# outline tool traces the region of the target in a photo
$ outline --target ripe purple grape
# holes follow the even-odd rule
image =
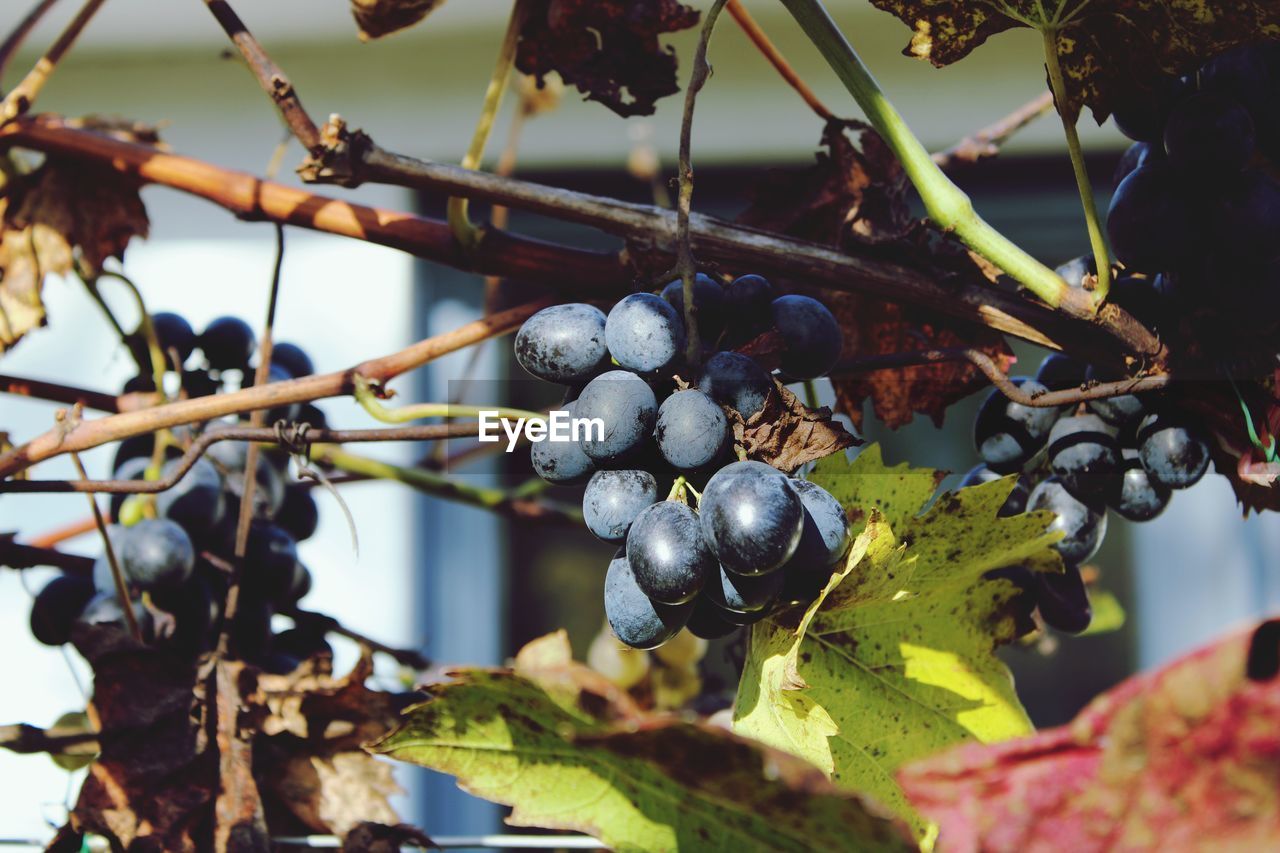
[[[580,443],[582,451],[596,464],[610,464],[622,461],[638,453],[652,436],[657,414],[657,402],[653,390],[645,381],[629,371],[613,370],[596,377],[584,389],[576,401],[575,417],[586,419],[600,419],[603,423],[603,436],[593,429],[585,429]]]
[[[637,516],[627,536],[626,557],[636,582],[649,598],[665,604],[681,604],[692,600],[716,571],[716,562],[703,537],[698,514],[684,504],[673,501],[662,501],[648,507]]]
[[[781,371],[793,379],[810,379],[825,375],[832,369],[840,357],[843,345],[843,336],[839,325],[831,311],[819,301],[807,296],[790,294],[775,299],[771,306],[773,324],[784,341],[785,348],[781,362]]]
[[[668,463],[680,470],[693,471],[705,469],[724,455],[732,440],[728,420],[720,406],[708,395],[698,390],[690,389],[676,392],[666,399],[659,408],[654,433],[659,452]]]
[[[736,410],[746,420],[763,409],[770,393],[774,391],[775,386],[768,373],[752,359],[739,353],[726,351],[715,353],[705,362],[698,383],[698,388],[718,403]]]
[[[764,463],[753,461],[739,461],[723,468],[711,478],[702,494],[700,510],[703,535],[717,558],[726,569],[745,575],[767,574],[780,568],[793,556],[799,545],[804,526],[804,506],[799,495],[783,473]]]
[[[617,302],[609,313],[605,327],[605,338],[609,352],[619,365],[627,369],[646,374],[668,371],[684,353],[686,337],[683,321],[669,301],[650,293],[635,293]]]
[[[679,605],[671,605],[654,602],[640,588],[624,553],[621,549],[610,562],[604,581],[604,604],[607,621],[617,638],[627,646],[639,649],[653,649],[675,636],[685,625],[693,609],[692,602]]]
[[[582,303],[568,303],[543,309],[526,320],[517,334],[515,342],[515,358],[527,372],[545,381],[563,384],[579,384],[589,380],[607,366],[609,354],[605,342],[605,314],[593,306]]]
[[[1097,551],[1105,535],[1107,523],[1105,512],[1100,507],[1096,509],[1076,498],[1057,477],[1052,477],[1038,484],[1029,497],[1027,511],[1047,510],[1056,516],[1047,529],[1051,531],[1063,531],[1064,537],[1053,545],[1068,565],[1078,565],[1091,558]]]
[[[657,482],[651,472],[640,470],[607,470],[596,472],[591,478],[583,496],[583,516],[587,527],[595,536],[603,541],[617,544],[626,541],[628,531],[639,514],[659,500]]]

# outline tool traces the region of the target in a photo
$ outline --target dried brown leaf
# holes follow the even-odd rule
[[[343,853],[400,853],[403,846],[413,846],[428,849],[436,847],[429,837],[419,829],[405,824],[388,825],[369,822],[362,822],[352,829],[344,836],[342,849]]]
[[[748,458],[764,462],[788,473],[807,463],[863,443],[833,418],[831,410],[825,407],[816,410],[810,409],[781,384],[776,384],[776,393],[770,394],[763,409],[744,423],[730,410],[736,443],[744,449]]]
[[[51,157],[35,172],[13,179],[0,200],[0,353],[14,345],[26,332],[47,322],[41,292],[46,275],[67,275],[76,264],[89,275],[97,274],[106,258],[121,257],[133,236],[146,237],[149,222],[135,181],[108,168]]]
[[[673,50],[661,43],[660,36],[695,26],[700,18],[697,10],[673,0],[531,0],[517,51],[516,68],[541,80],[548,74],[557,71],[565,84],[576,86],[590,100],[599,101],[622,117],[653,114],[656,100],[680,90],[676,78],[677,60]]]
[[[350,0],[351,11],[359,30],[359,36],[362,41],[369,41],[412,26],[420,22],[429,14],[444,3],[444,0]]]

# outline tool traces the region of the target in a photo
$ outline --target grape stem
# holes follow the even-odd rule
[[[907,175],[920,194],[929,218],[944,231],[954,233],[962,242],[1022,284],[1051,307],[1058,308],[1073,316],[1092,317],[1093,308],[1089,301],[1076,296],[1060,277],[983,220],[976,212],[969,197],[944,174],[887,98],[856,52],[835,23],[820,0],[781,0],[860,106],[868,119],[898,157]]]
[[[1053,109],[1053,92],[1045,91],[1040,95],[1020,106],[1002,118],[966,136],[946,149],[931,155],[934,162],[945,171],[964,165],[972,165],[996,155],[1003,144],[1016,133]]]
[[[1106,301],[1111,282],[1111,268],[1109,248],[1094,198],[1076,126],[1076,121],[1068,117],[1065,105],[1065,82],[1057,50],[1057,30],[1051,27],[1043,29],[1043,44],[1049,80],[1060,117],[1085,218],[1088,235],[1097,270],[1097,282],[1091,293],[1096,305]]]
[[[454,418],[458,417],[477,418],[483,413],[505,420],[536,422],[546,422],[548,413],[497,406],[480,406],[449,403],[430,403],[412,404],[400,407],[388,407],[382,404],[378,392],[381,386],[358,374],[354,378],[355,386],[353,396],[365,411],[377,420],[384,423],[405,423],[426,418]]]
[[[825,121],[835,117],[832,113],[798,74],[739,0],[728,0],[727,10],[740,28],[757,49],[770,63],[782,78],[786,81],[817,116]]]
[[[527,0],[514,0],[494,70],[486,90],[481,111],[470,145],[461,162],[461,168],[475,170],[480,168],[487,142],[498,114],[514,63],[520,34],[527,16]],[[468,198],[459,196],[449,198],[447,209],[447,220],[455,238],[467,253],[475,252],[485,232],[471,222],[468,212]]]
[[[671,488],[666,498],[667,501],[676,501],[687,504],[687,496],[686,492],[688,487],[687,480],[684,475],[679,475],[675,479]]]
[[[0,124],[6,123],[28,111],[61,59],[70,49],[84,28],[106,0],[86,0],[77,14],[66,26],[55,41],[13,90],[8,93],[0,105]],[[33,13],[37,20],[44,10],[37,8]],[[19,24],[19,33],[26,21]]]
[[[710,39],[719,16],[728,0],[716,0],[706,12],[695,53],[690,78],[686,87],[679,142],[678,167],[678,187],[676,211],[676,260],[675,269],[682,281],[683,310],[686,333],[686,362],[695,367],[701,363],[701,344],[697,324],[697,310],[694,298],[694,287],[697,269],[691,246],[690,218],[694,181],[694,175],[691,160],[691,144],[692,128],[697,96],[711,73],[711,68],[706,59]]]

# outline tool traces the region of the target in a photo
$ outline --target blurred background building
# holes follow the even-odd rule
[[[302,548],[317,580],[308,604],[390,644],[420,645],[438,662],[496,664],[535,635],[566,625],[580,654],[600,625],[600,587],[610,550],[584,534],[550,534],[384,484],[364,484],[345,493],[360,530],[361,553],[353,555],[338,508],[321,498],[322,532]],[[1275,517],[1242,521],[1226,481],[1210,476],[1151,524],[1136,526],[1116,520],[1097,564],[1130,615],[1124,631],[1065,641],[1051,659],[1018,649],[1007,654],[1037,723],[1062,723],[1098,690],[1280,604],[1280,524]],[[314,117],[337,113],[390,149],[445,162],[458,161],[470,138],[510,4],[498,0],[447,3],[417,29],[362,45],[342,0],[277,0],[234,5],[291,78]],[[73,116],[99,112],[163,125],[163,137],[176,151],[261,174],[284,134],[274,112],[201,2],[110,0],[56,72],[38,108]],[[277,333],[308,348],[320,370],[335,370],[469,320],[482,310],[481,279],[340,238],[290,230]],[[700,173],[695,208],[731,217],[747,203],[749,185],[765,168],[812,163],[822,125],[725,17],[710,48],[715,74],[699,100],[693,147]],[[1044,86],[1039,37],[1028,31],[1006,32],[945,73],[899,54],[909,35],[898,21],[862,2],[829,5],[892,99],[928,148],[941,149],[1040,93]],[[219,314],[237,313],[257,325],[265,307],[273,251],[270,225],[241,223],[212,205],[161,188],[143,191],[152,221],[150,240],[131,248],[125,266],[155,310],[180,310],[197,328]],[[648,140],[671,175],[680,117],[680,98],[665,98],[653,117],[625,121],[569,90],[557,110],[528,124],[520,147],[518,173],[544,182],[650,202],[651,187],[628,176],[625,163],[639,141]],[[1088,249],[1060,128],[1050,116],[1017,135],[1000,157],[959,176],[985,217],[1044,260],[1055,264]],[[4,649],[0,721],[47,725],[64,712],[84,706],[85,672],[69,655],[35,644],[26,626],[29,597],[46,575],[0,572],[0,648]],[[129,359],[78,285],[53,281],[44,290],[51,323],[3,358],[3,372],[113,389],[133,373]],[[45,757],[0,753],[0,837],[39,838],[63,818],[72,782]],[[404,817],[437,834],[494,830],[502,810],[457,793],[452,781],[405,769]],[[953,409],[942,431],[923,421],[889,435],[870,422],[866,437],[884,441],[888,459],[963,471],[975,462],[969,432],[975,399]],[[746,3],[801,74],[838,114],[854,116],[857,108],[777,3],[755,0]],[[36,534],[84,516],[79,496],[0,497],[0,530]],[[1123,138],[1085,117],[1081,131],[1103,205]],[[406,400],[441,399],[469,357],[460,353],[395,384]],[[0,425],[20,441],[48,427],[53,407],[11,397],[0,399]],[[511,225],[532,234],[588,245],[611,245],[591,230],[516,213]],[[390,187],[362,187],[349,198],[391,208],[437,211],[442,201]],[[514,369],[506,345],[489,345],[474,376],[501,379]],[[42,50],[79,5],[67,3],[48,17],[27,43]],[[355,404],[337,399],[323,405],[333,423],[355,427],[368,422]],[[26,12],[29,0],[3,0],[2,29]],[[384,447],[376,452],[406,463],[421,455],[414,447]],[[88,454],[92,474],[107,475],[110,450]],[[512,111],[510,98],[489,150],[496,157]],[[693,35],[673,37],[686,74]],[[30,48],[11,66],[9,86],[36,57]],[[68,476],[70,466],[55,462],[40,470],[47,476]],[[1031,371],[1041,355],[1027,346],[1018,351]],[[503,477],[493,463],[466,476]],[[92,536],[68,547],[96,554]],[[284,159],[293,165],[302,155],[295,142]]]

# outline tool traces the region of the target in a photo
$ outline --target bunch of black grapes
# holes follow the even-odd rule
[[[1116,186],[1106,220],[1112,248],[1126,269],[1113,296],[1141,320],[1169,335],[1175,320],[1205,316],[1193,333],[1203,349],[1230,348],[1241,335],[1275,331],[1280,313],[1280,183],[1275,176],[1280,160],[1280,42],[1239,48],[1214,58],[1192,75],[1166,80],[1157,95],[1116,109],[1114,116],[1120,130],[1135,141],[1125,154],[1115,176]]]
[[[605,575],[605,610],[612,629],[622,642],[636,648],[656,648],[685,627],[698,636],[716,639],[763,618],[782,603],[812,599],[849,548],[849,526],[839,501],[820,487],[757,461],[736,461],[730,415],[749,421],[777,391],[773,375],[749,356],[732,350],[772,329],[783,342],[780,376],[786,382],[826,375],[840,356],[843,338],[833,314],[817,300],[801,295],[776,296],[770,282],[757,275],[744,275],[725,286],[700,273],[693,289],[698,334],[707,345],[700,365],[687,365],[682,282],[673,281],[659,294],[639,292],[619,300],[607,314],[588,304],[562,304],[531,316],[516,337],[516,359],[533,376],[569,387],[563,409],[578,419],[600,419],[602,434],[581,430],[578,441],[544,441],[533,444],[532,459],[537,474],[555,484],[587,483],[583,503],[585,523],[598,538],[620,546]],[[666,489],[678,475],[701,488],[696,510]]]
[[[969,472],[960,487],[967,487],[1013,473],[1022,475],[1000,514],[1007,515],[1044,509],[1056,515],[1050,529],[1062,531],[1065,537],[1056,544],[1067,570],[1062,576],[1016,570],[1005,574],[1032,592],[1045,624],[1075,634],[1087,628],[1092,612],[1079,567],[1096,553],[1106,532],[1108,509],[1131,521],[1150,521],[1165,509],[1174,490],[1190,487],[1202,478],[1209,464],[1209,448],[1194,424],[1156,394],[1130,394],[1095,400],[1069,408],[1033,407],[1013,402],[996,388],[981,406],[975,425],[975,443],[984,463]],[[1035,378],[1013,377],[1021,390],[1031,395],[1082,387],[1098,377],[1091,367],[1057,353],[1044,359]]]
[[[112,495],[109,537],[128,595],[128,603],[121,601],[114,574],[105,552],[95,563],[92,576],[65,574],[52,580],[35,598],[29,623],[37,641],[56,646],[70,641],[78,625],[127,630],[126,606],[131,608],[147,642],[193,658],[213,648],[220,633],[236,530],[247,473],[247,444],[230,440],[213,443],[173,488],[152,497]],[[298,558],[297,543],[315,534],[319,514],[308,484],[289,480],[287,455],[265,450],[258,455],[253,518],[249,532],[235,623],[227,627],[236,653],[270,671],[287,672],[314,655],[331,652],[323,632],[309,623],[273,634],[272,616],[293,611],[312,586],[311,574]],[[256,342],[252,327],[233,316],[215,319],[198,337],[182,316],[164,312],[151,318],[170,371],[180,376],[184,395],[212,394],[229,382],[251,385]],[[113,479],[142,480],[152,460],[156,437],[148,434],[119,443],[113,465]],[[312,374],[310,357],[294,344],[276,344],[269,373],[273,382]],[[268,419],[288,418],[324,427],[324,414],[311,405],[273,413]],[[154,390],[153,378],[141,375],[126,383],[125,392]],[[174,472],[182,447],[168,447],[161,476]],[[234,425],[221,420],[203,425],[209,431]],[[195,437],[195,430],[177,433],[178,442]]]

